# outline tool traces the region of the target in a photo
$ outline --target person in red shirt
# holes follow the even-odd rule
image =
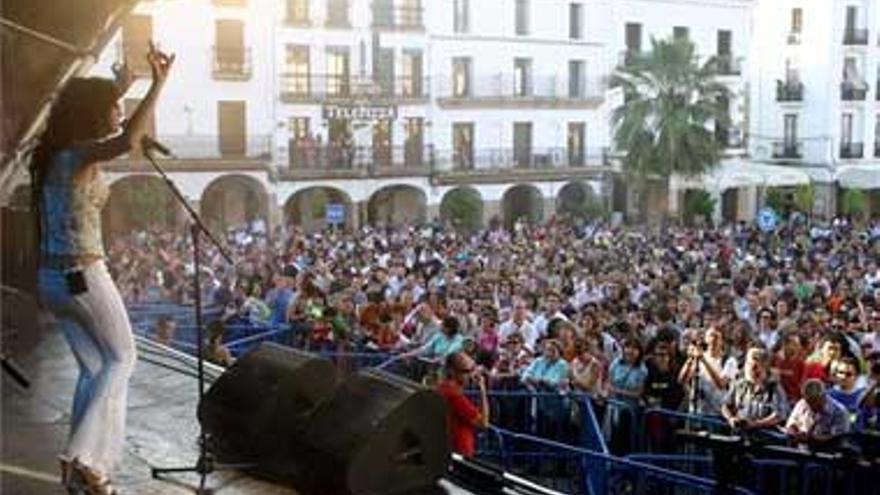
[[[807,362],[804,369],[803,380],[814,378],[822,381],[827,384],[831,382],[830,367],[833,362],[840,358],[842,351],[842,346],[841,337],[833,333],[822,335],[819,345],[818,360]]]
[[[462,352],[456,352],[448,355],[445,361],[445,368],[446,378],[438,384],[437,389],[446,402],[448,407],[447,424],[450,437],[452,451],[467,457],[472,457],[475,452],[474,428],[488,428],[489,420],[489,407],[484,376],[476,373],[476,365],[472,358]],[[480,407],[475,406],[471,400],[463,394],[463,390],[472,380],[476,381],[480,394]]]
[[[773,356],[771,364],[771,370],[777,375],[778,380],[786,395],[786,399],[792,405],[800,399],[800,390],[802,385],[805,365],[803,354],[803,348],[800,335],[795,330],[789,330],[783,336],[783,340],[781,350]]]

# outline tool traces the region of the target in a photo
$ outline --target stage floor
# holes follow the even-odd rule
[[[69,414],[77,371],[76,364],[63,336],[33,310],[22,319],[21,308],[11,308],[8,304],[0,310],[19,312],[18,318],[5,319],[4,334],[5,351],[13,356],[18,365],[31,381],[30,389],[23,389],[4,373],[0,379],[2,394],[2,419],[0,426],[0,491],[4,495],[50,495],[67,493],[60,484],[56,457],[63,445],[69,428]],[[200,479],[194,474],[176,474],[160,481],[151,477],[151,468],[188,466],[195,462],[198,453],[197,388],[195,360],[145,340],[138,340],[138,359],[130,385],[126,440],[123,460],[112,478],[122,494],[129,495],[165,495],[192,494]],[[297,495],[294,489],[253,478],[241,472],[225,471],[209,475],[207,486],[221,495]],[[472,493],[441,479],[436,487],[426,491],[431,494],[472,495]],[[210,365],[207,374],[216,377],[223,371]]]
[[[56,456],[61,449],[69,428],[69,413],[76,376],[76,364],[60,332],[36,323],[26,334],[21,329],[15,344],[15,359],[32,382],[30,390],[22,389],[5,375],[2,379],[2,455],[0,459],[0,493],[12,495],[66,494],[59,483]],[[128,408],[127,434],[124,458],[113,479],[123,494],[188,494],[198,482],[198,476],[192,474],[174,475],[171,481],[151,479],[151,466],[190,466],[197,457],[198,424],[196,419],[197,383],[193,377],[146,361],[159,355],[139,345],[139,358],[131,383]],[[223,494],[296,494],[294,490],[260,481],[237,472],[219,472],[210,475],[208,485]],[[190,365],[158,356],[161,360],[181,368],[192,369]],[[40,332],[33,327],[48,328]]]

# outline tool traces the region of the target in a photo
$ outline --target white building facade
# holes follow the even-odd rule
[[[560,210],[567,194],[594,197],[612,207],[611,112],[623,99],[607,85],[608,78],[627,50],[649,51],[651,37],[686,36],[696,43],[699,55],[722,57],[733,96],[729,103],[733,125],[723,130],[732,166],[745,161],[744,136],[749,125],[748,106],[753,0],[200,0],[187,1],[153,0],[138,5],[116,40],[105,51],[93,72],[104,76],[124,54],[131,62],[141,58],[148,38],[177,53],[177,63],[155,114],[152,132],[179,155],[165,164],[188,198],[200,205],[208,220],[231,226],[256,217],[311,227],[324,226],[329,204],[342,204],[345,224],[413,222],[443,217],[445,199],[454,191],[479,198],[483,223],[496,216],[508,223],[519,217],[546,218]],[[149,168],[137,153],[112,165],[110,175],[120,200],[148,180]],[[126,96],[130,109],[149,84],[142,78]]]
[[[779,0],[772,2],[762,2],[755,16],[755,51],[757,69],[754,74],[750,153],[755,162],[783,164],[805,171],[818,186],[814,209],[816,213],[829,214],[835,211],[838,187],[874,190],[880,188],[880,177],[877,173],[880,154],[880,95],[877,91],[880,78],[880,33],[876,28],[880,23],[880,2],[873,0]]]

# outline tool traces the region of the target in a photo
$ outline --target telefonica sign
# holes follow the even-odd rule
[[[395,119],[397,114],[397,108],[393,105],[387,105],[365,104],[352,103],[350,104],[325,104],[323,107],[323,119],[330,119],[367,120],[390,119]]]

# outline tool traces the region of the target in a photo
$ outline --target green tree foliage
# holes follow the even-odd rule
[[[715,208],[716,200],[706,191],[699,188],[694,190],[688,190],[685,196],[684,212],[687,218],[692,219],[696,216],[702,216],[707,219],[711,218]]]
[[[466,188],[458,188],[445,195],[440,206],[442,220],[450,220],[456,228],[470,231],[479,229],[482,223],[482,201],[478,193],[472,189]]]
[[[644,188],[646,176],[658,176],[667,180],[673,173],[696,177],[718,164],[724,143],[718,142],[713,131],[714,125],[729,126],[729,116],[723,103],[730,100],[730,92],[718,79],[718,59],[712,58],[702,63],[698,60],[693,43],[685,39],[675,40],[652,40],[652,50],[645,55],[633,55],[611,75],[611,85],[622,89],[626,102],[614,111],[612,118],[614,129],[613,139],[616,148],[623,153],[622,160],[624,171],[637,179]]]
[[[843,213],[852,217],[855,219],[862,219],[867,209],[867,198],[863,190],[859,189],[846,189],[842,196],[841,207]]]
[[[797,210],[808,216],[812,214],[815,195],[815,187],[811,184],[806,184],[795,187],[793,198],[794,205]]]

